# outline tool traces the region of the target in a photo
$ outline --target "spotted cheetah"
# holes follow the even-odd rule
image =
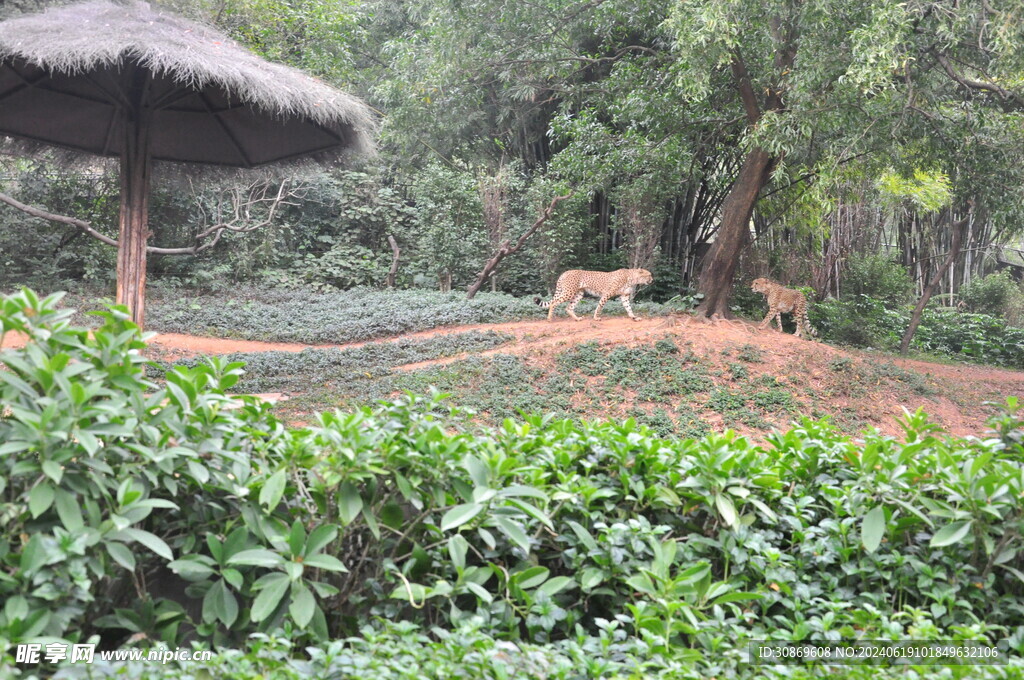
[[[780,332],[783,332],[781,317],[781,313],[791,313],[796,323],[796,337],[801,337],[801,329],[806,330],[807,335],[816,337],[816,333],[810,325],[807,315],[807,302],[803,293],[797,290],[790,289],[764,278],[757,278],[751,285],[752,291],[764,294],[769,305],[769,312],[758,328],[762,329],[769,325],[772,319],[776,320]]]
[[[569,270],[562,273],[557,281],[553,298],[547,302],[542,302],[540,296],[533,299],[539,306],[549,308],[548,321],[552,321],[554,311],[556,306],[564,302],[569,302],[567,309],[569,315],[578,322],[582,319],[573,312],[576,305],[586,294],[600,298],[594,313],[594,319],[598,320],[602,309],[608,300],[618,296],[630,318],[636,321],[641,320],[633,314],[630,302],[631,297],[639,286],[650,284],[653,280],[651,273],[644,269],[620,269],[612,272]]]

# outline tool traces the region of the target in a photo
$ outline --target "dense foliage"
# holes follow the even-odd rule
[[[520,253],[503,261],[492,286],[515,295],[536,294],[568,267],[646,266],[657,274],[653,294],[658,301],[693,290],[707,250],[719,232],[725,199],[736,186],[745,156],[757,147],[773,158],[752,195],[755,251],[743,259],[736,284],[768,273],[788,284],[812,286],[818,296],[857,293],[876,270],[853,265],[891,260],[921,288],[951,247],[951,225],[969,211],[974,217],[942,288],[947,293],[1002,266],[1021,273],[1017,242],[1024,207],[1017,85],[1021,34],[1012,6],[950,7],[927,0],[893,5],[825,0],[742,6],[721,0],[604,0],[585,4],[556,0],[520,7],[494,0],[338,3],[321,0],[162,0],[162,6],[217,25],[268,59],[290,63],[366,98],[381,114],[380,153],[359,169],[302,172],[271,224],[249,234],[230,233],[198,258],[152,257],[151,275],[207,290],[240,282],[304,284],[324,290],[382,285],[392,264],[391,237],[399,249],[396,285],[464,290],[501,242],[521,234],[553,196],[575,191]],[[0,284],[48,286],[64,278],[110,284],[114,255],[71,227],[29,219],[5,207],[0,213]],[[117,181],[99,172],[79,174],[46,162],[5,161],[0,189],[34,205],[89,220],[108,236],[116,234]],[[154,245],[182,246],[225,217],[251,212],[233,202],[233,182],[173,186],[157,179],[150,209]],[[17,0],[0,9],[5,17],[65,0]],[[897,285],[884,300],[907,294]]]
[[[1005,318],[979,313],[960,312],[954,309],[933,307],[926,310],[920,327],[911,344],[911,348],[918,351],[972,361],[1016,368],[1024,366],[1024,329],[1009,324]],[[809,313],[812,323],[825,341],[837,344],[891,350],[896,349],[910,318],[910,310],[906,308],[890,309],[877,299],[864,295],[826,300],[813,306]]]
[[[256,399],[229,395],[244,367],[221,360],[167,371],[161,383],[145,376],[144,341],[119,309],[100,313],[102,325],[90,333],[68,323],[69,312],[26,291],[2,300],[1,328],[30,336],[26,348],[0,352],[0,481],[0,562],[2,662],[14,671],[9,645],[36,638],[99,639],[106,649],[141,639],[175,645],[187,641],[250,649],[218,659],[222,673],[364,673],[363,677],[406,677],[422,665],[444,678],[479,668],[480,677],[509,677],[504,661],[524,677],[738,677],[748,640],[825,638],[1008,639],[1011,649],[1024,650],[1024,559],[1020,552],[1024,453],[1018,404],[1010,399],[990,439],[949,439],[919,413],[906,415],[904,442],[870,434],[860,443],[838,435],[827,422],[804,421],[759,448],[732,434],[680,440],[662,438],[632,422],[580,423],[533,416],[481,432],[437,398],[408,397],[355,411],[322,414],[310,428],[287,429]],[[319,647],[310,662],[291,660],[290,644]],[[603,359],[580,355],[581,368]]]

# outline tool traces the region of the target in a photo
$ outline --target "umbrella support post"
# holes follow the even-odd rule
[[[149,113],[140,106],[140,110],[127,114],[124,127],[125,132],[121,158],[120,232],[117,265],[117,287],[116,302],[129,308],[132,321],[142,327],[144,323],[147,246],[149,233],[148,222],[148,208],[151,174],[151,162],[149,148]]]

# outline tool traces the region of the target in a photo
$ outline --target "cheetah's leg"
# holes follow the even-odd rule
[[[767,316],[763,320],[759,326],[759,330],[766,328],[770,324],[772,320],[779,313],[775,310],[770,310]]]
[[[582,319],[576,315],[574,311],[576,305],[581,301],[584,296],[584,291],[581,290],[577,292],[575,296],[571,300],[567,308],[567,312],[574,320],[579,321]]]
[[[639,321],[641,319],[634,315],[633,311],[631,308],[630,299],[630,295],[623,295],[619,297],[629,317],[635,321]]]
[[[783,328],[782,317],[782,312],[778,312],[776,315],[775,320],[777,324],[779,332],[782,333],[784,332]]]
[[[550,323],[553,319],[553,315],[557,306],[566,300],[563,297],[563,290],[557,287],[555,293],[549,304],[548,320]]]
[[[602,295],[598,303],[594,313],[594,320],[599,320],[599,315],[609,298],[608,296]]]

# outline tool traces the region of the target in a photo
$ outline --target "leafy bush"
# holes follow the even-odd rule
[[[957,312],[953,310],[931,310],[922,317],[922,322],[911,344],[916,348],[930,352],[962,357],[975,361],[1019,368],[1024,366],[1024,329],[1009,326],[1006,320],[995,316]]]
[[[892,309],[908,301],[913,283],[905,268],[882,254],[855,255],[850,256],[846,261],[843,279],[844,288],[843,297],[867,296],[883,303],[887,309]]]
[[[969,311],[996,316],[1006,316],[1022,305],[1024,296],[1018,285],[1011,277],[1009,271],[1004,270],[979,279],[975,279],[962,287],[959,292],[960,300],[965,303]]]
[[[880,300],[868,295],[859,296],[837,299],[831,298],[810,306],[808,314],[811,324],[817,331],[821,340],[832,344],[889,349],[897,347],[910,317],[901,311],[890,309]]]
[[[348,413],[322,414],[312,428],[282,428],[263,403],[225,394],[237,381],[242,367],[222,361],[167,371],[163,386],[144,377],[141,339],[122,310],[105,311],[95,333],[68,325],[68,313],[26,291],[2,300],[0,329],[28,334],[28,347],[0,352],[0,556],[0,664],[12,665],[9,645],[36,638],[98,639],[108,648],[129,638],[177,645],[189,637],[220,648],[249,646],[249,652],[226,652],[215,667],[224,677],[359,677],[736,677],[742,675],[748,641],[820,638],[1007,639],[1011,650],[1024,651],[1024,546],[1018,528],[1024,512],[1024,422],[1011,399],[989,438],[947,439],[921,412],[906,416],[904,443],[868,432],[858,443],[837,433],[829,423],[805,419],[762,449],[733,434],[683,440],[663,438],[634,422],[579,423],[534,415],[484,432],[439,401],[411,396]],[[762,405],[786,408],[789,396],[763,379]],[[606,355],[609,370],[654,356]],[[160,677],[188,677],[198,669],[177,665]],[[294,657],[297,645],[314,647],[308,662]],[[873,670],[849,669],[849,677],[875,677]],[[153,677],[153,671],[135,667],[127,677]],[[655,351],[670,358],[678,352],[664,342]]]

